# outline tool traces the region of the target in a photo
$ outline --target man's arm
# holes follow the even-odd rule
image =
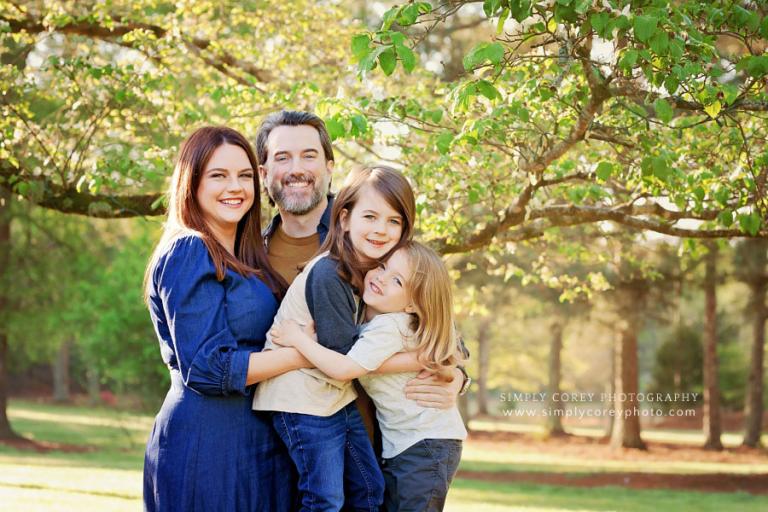
[[[405,388],[406,398],[414,400],[421,406],[442,409],[447,409],[455,406],[459,393],[463,387],[464,375],[460,369],[454,367],[453,372],[454,376],[452,380],[446,381],[431,372],[424,370],[416,377],[408,382]]]

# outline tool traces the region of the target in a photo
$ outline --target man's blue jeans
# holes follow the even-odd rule
[[[296,413],[276,412],[273,416],[273,423],[279,435],[285,444],[298,471],[301,511],[339,511],[345,503],[346,493],[346,510],[377,512],[383,501],[384,481],[364,425],[354,401],[331,416],[323,417]]]

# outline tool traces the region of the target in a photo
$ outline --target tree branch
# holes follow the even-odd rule
[[[685,219],[705,221],[715,219],[718,211],[710,210],[699,213],[667,210],[655,202],[638,205],[622,205],[614,208],[606,207],[563,205],[554,205],[531,210],[527,219],[520,219],[517,224],[521,226],[514,230],[508,229],[514,225],[502,226],[497,223],[492,224],[497,230],[493,232],[488,227],[462,241],[450,242],[444,238],[431,240],[430,245],[443,254],[461,253],[481,248],[495,241],[522,241],[542,236],[546,230],[555,227],[564,227],[606,221],[610,221],[635,229],[655,232],[681,238],[719,238],[749,237],[753,236],[738,229],[694,229],[682,228],[674,225],[677,221]],[[768,238],[768,229],[764,229],[754,237],[759,238]],[[644,214],[652,218],[641,218]]]
[[[153,33],[159,40],[169,35],[168,29],[154,25],[132,22],[125,22],[120,18],[114,18],[115,25],[110,28],[88,22],[75,22],[57,25],[46,26],[40,19],[29,18],[22,20],[0,16],[0,21],[8,23],[12,32],[18,32],[25,31],[31,34],[36,34],[46,32],[55,32],[78,35],[107,41],[124,46],[139,49],[136,45],[119,41],[122,36],[137,30],[143,30]],[[253,77],[258,81],[264,83],[270,82],[273,78],[270,72],[238,59],[231,54],[221,49],[214,51],[215,59],[201,54],[212,46],[212,41],[201,38],[190,38],[182,37],[185,45],[189,48],[205,62],[227,75],[246,85],[254,85],[240,77],[234,77],[231,71],[225,71],[226,67],[235,68]]]
[[[35,193],[24,198],[40,206],[61,212],[103,218],[124,218],[140,216],[155,216],[164,214],[166,208],[161,204],[154,208],[153,206],[163,195],[158,193],[116,195],[79,192],[74,187],[65,187],[52,182],[42,176],[23,176],[23,182],[35,184]],[[6,162],[1,162],[0,167],[0,186],[9,190],[13,187],[7,185],[24,174],[21,170],[11,166]]]

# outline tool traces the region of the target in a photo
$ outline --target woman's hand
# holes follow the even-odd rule
[[[294,320],[284,320],[271,328],[270,334],[274,343],[284,347],[296,347],[306,342],[316,342],[316,335],[314,329],[314,324],[311,322],[303,327]]]
[[[460,370],[454,368],[450,370],[453,378],[450,380],[446,380],[446,375],[436,374],[427,370],[423,370],[413,379],[408,382],[405,388],[406,398],[416,401],[420,406],[441,409],[449,409],[456,405],[457,397],[463,381],[463,375]]]

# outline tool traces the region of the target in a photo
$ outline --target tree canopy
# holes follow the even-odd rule
[[[337,2],[190,2],[143,1],[98,3],[1,2],[0,42],[2,46],[0,175],[4,185],[28,200],[59,211],[109,217],[161,214],[161,189],[178,142],[194,125],[225,122],[252,134],[261,116],[282,106],[314,109],[324,117],[344,156],[395,160],[417,184],[422,231],[446,254],[538,237],[558,227],[595,223],[607,234],[618,226],[684,237],[766,236],[767,127],[768,19],[763,2],[729,1],[497,0],[405,3],[387,10],[372,30],[367,30]],[[467,26],[475,37],[462,57],[463,71],[445,73],[453,39]]]

